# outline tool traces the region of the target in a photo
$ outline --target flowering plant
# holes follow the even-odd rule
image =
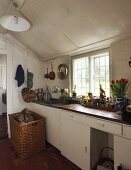
[[[122,98],[126,95],[126,92],[128,88],[128,79],[122,78],[119,80],[115,80],[117,81],[112,80],[111,83],[110,87],[111,85],[112,94],[113,92],[113,97]]]

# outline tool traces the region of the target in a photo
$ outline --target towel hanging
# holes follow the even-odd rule
[[[15,80],[17,80],[18,86],[19,88],[24,82],[25,78],[24,73],[24,69],[23,69],[21,64],[19,64],[16,70]]]

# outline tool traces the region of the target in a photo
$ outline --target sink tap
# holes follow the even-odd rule
[[[53,88],[52,93],[56,93],[60,92],[60,88],[56,86],[54,87]]]

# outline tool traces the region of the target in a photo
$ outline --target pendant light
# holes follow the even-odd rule
[[[30,26],[30,22],[20,13],[21,12],[17,10],[18,7],[16,3],[12,0],[11,0],[12,4],[15,8],[15,11],[9,14],[7,14],[3,16],[0,17],[0,25],[6,29],[10,31],[19,32],[21,32],[29,30],[31,25]]]

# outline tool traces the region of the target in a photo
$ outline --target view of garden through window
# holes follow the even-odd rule
[[[102,53],[95,55],[91,56],[87,56],[79,58],[74,58],[73,61],[73,87],[76,86],[77,96],[82,95],[88,95],[88,92],[92,92],[94,96],[99,96],[100,92],[100,83],[105,91],[107,97],[111,96],[110,95],[110,90],[109,71],[109,53]]]

